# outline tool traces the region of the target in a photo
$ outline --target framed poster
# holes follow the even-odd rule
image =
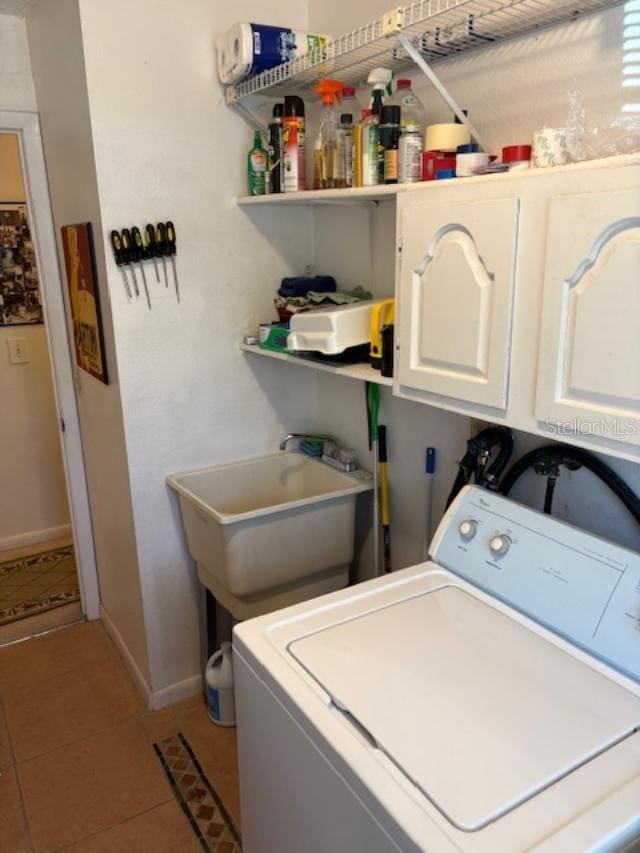
[[[26,204],[22,202],[0,202],[0,326],[9,326],[43,323],[43,313],[34,248],[29,227]]]
[[[91,223],[80,223],[61,227],[61,231],[70,301],[77,365],[107,385],[108,379],[95,259]]]

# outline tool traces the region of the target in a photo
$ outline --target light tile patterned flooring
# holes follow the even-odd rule
[[[200,696],[158,712],[147,712],[137,694],[113,645],[98,621],[73,627],[0,649],[0,853],[52,853],[63,850],[78,853],[202,853],[202,848],[175,796],[152,744],[182,733],[235,825],[240,827],[235,730],[212,725]]]

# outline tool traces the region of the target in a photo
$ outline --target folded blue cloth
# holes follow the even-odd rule
[[[289,277],[283,278],[278,293],[281,297],[293,297],[306,296],[309,291],[320,292],[335,292],[337,288],[335,279],[331,276],[301,276],[299,277]]]

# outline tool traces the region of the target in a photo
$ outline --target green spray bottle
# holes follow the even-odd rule
[[[247,168],[248,170],[248,189],[251,196],[265,195],[266,191],[266,179],[268,164],[268,154],[263,145],[260,131],[255,131],[254,135],[253,146],[248,154]]]

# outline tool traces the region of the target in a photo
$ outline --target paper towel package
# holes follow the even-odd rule
[[[312,34],[304,31],[253,23],[240,22],[234,25],[216,40],[218,75],[223,84],[229,85],[301,56],[316,48],[321,47],[331,40],[330,36]]]

